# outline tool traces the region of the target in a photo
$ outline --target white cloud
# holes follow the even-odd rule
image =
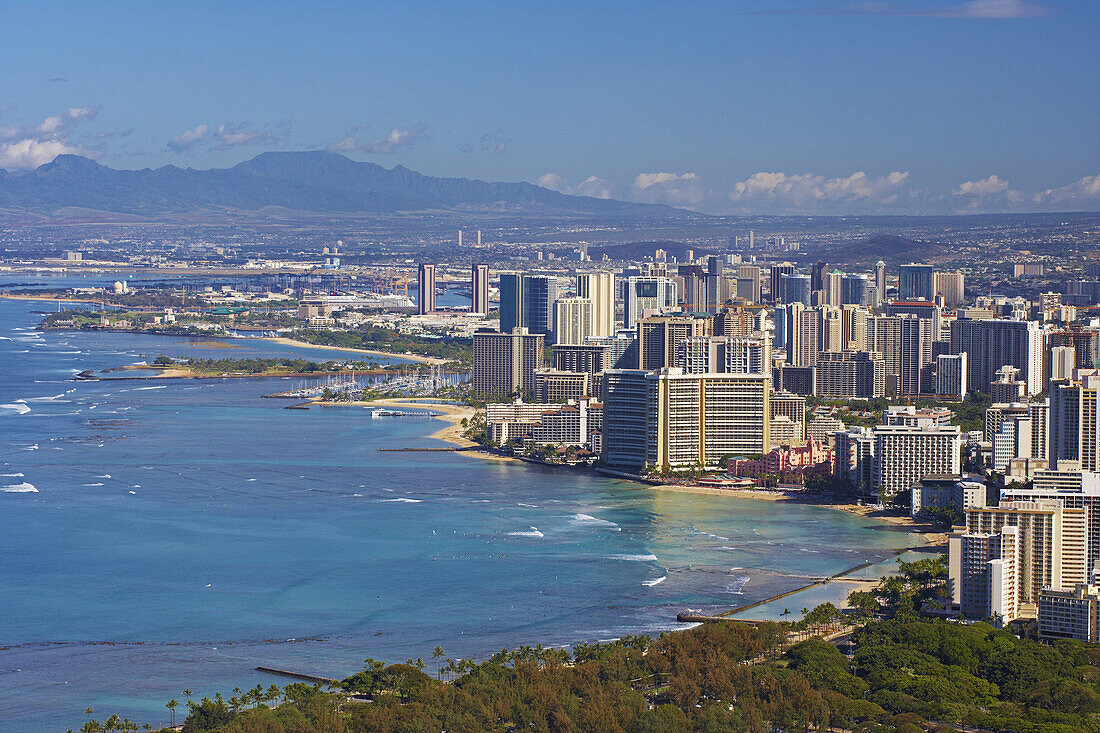
[[[343,137],[329,144],[326,150],[344,154],[356,152],[363,152],[375,154],[386,154],[395,153],[403,149],[411,149],[418,143],[427,138],[427,127],[421,124],[411,128],[402,128],[396,127],[387,135],[364,142],[358,138],[358,132],[367,129],[367,124],[363,123]]]
[[[0,168],[21,169],[33,169],[50,162],[60,155],[65,154],[72,154],[90,156],[89,152],[78,146],[74,146],[58,140],[43,140],[32,138],[25,138],[20,140],[0,145]]]
[[[591,175],[576,185],[572,185],[563,177],[554,173],[547,173],[540,177],[536,182],[539,186],[570,195],[584,196],[603,199],[609,199],[613,197],[611,183],[595,175]]]
[[[703,201],[706,195],[698,175],[692,172],[680,174],[659,172],[657,173],[641,173],[637,175],[632,187],[632,194],[635,199],[648,203],[662,203],[680,207],[694,207]]]
[[[563,193],[570,193],[571,187],[563,177],[555,173],[547,173],[536,179],[536,184],[542,187]]]
[[[0,140],[9,141],[0,146],[0,168],[23,169],[34,168],[49,162],[59,155],[72,154],[95,157],[95,151],[90,151],[71,140],[72,129],[80,122],[94,119],[98,113],[98,107],[73,107],[59,114],[49,116],[36,125],[30,126],[15,124],[0,127]],[[6,107],[1,112],[6,112],[12,109]]]
[[[256,143],[261,144],[273,144],[275,140],[275,134],[269,130],[264,131],[248,130],[249,123],[243,122],[234,127],[226,123],[220,124],[214,133],[214,137],[220,141],[220,148],[225,149]]]
[[[953,194],[958,195],[988,195],[997,194],[1005,191],[1009,188],[1009,183],[995,174],[978,181],[965,181],[953,190]]]
[[[209,127],[205,124],[201,124],[191,129],[187,130],[171,139],[168,143],[168,148],[179,155],[189,151],[209,136]]]
[[[331,152],[346,153],[354,152],[358,149],[359,143],[355,137],[349,135],[330,144],[327,149]]]
[[[1100,208],[1100,174],[1090,176],[1086,176],[1071,184],[1037,193],[1032,196],[1033,202],[1054,207],[1069,205],[1075,207]]]
[[[81,107],[79,108],[69,108],[64,114],[47,117],[34,130],[36,136],[48,139],[58,139],[78,121],[93,119],[98,113],[98,109],[91,107]]]
[[[380,154],[390,154],[402,149],[411,148],[426,137],[426,128],[423,124],[412,128],[394,128],[388,135],[371,140],[361,148],[366,152]]]
[[[830,208],[849,206],[864,210],[897,205],[908,180],[908,172],[894,171],[885,176],[869,176],[861,170],[846,177],[830,178],[813,174],[788,174],[781,172],[757,172],[744,181],[736,183],[728,198],[739,206],[742,212],[810,212]]]

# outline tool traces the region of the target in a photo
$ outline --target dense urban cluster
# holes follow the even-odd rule
[[[499,272],[499,326],[473,333],[472,391],[486,399],[485,440],[508,448],[573,447],[588,451],[598,471],[665,481],[693,480],[713,486],[800,490],[810,483],[830,486],[868,502],[911,505],[911,512],[956,523],[949,544],[950,590],[938,609],[943,615],[991,620],[998,626],[1037,617],[1042,637],[1098,640],[1100,599],[1094,574],[1100,549],[1100,264],[1087,264],[1080,277],[1034,299],[971,292],[962,272],[927,264],[873,265],[868,272],[845,271],[816,260],[805,274],[777,254],[746,253],[672,259],[660,248],[644,261],[618,268],[579,265],[573,278],[526,272]],[[881,401],[870,425],[850,424],[837,417],[845,401]],[[474,303],[488,290],[487,267],[473,266]],[[985,407],[981,429],[964,431],[961,418],[977,405]],[[1021,264],[1020,278],[1042,266]],[[431,289],[431,277],[421,277],[421,288]]]

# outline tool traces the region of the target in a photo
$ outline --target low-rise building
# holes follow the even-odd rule
[[[776,477],[781,481],[794,479],[800,481],[808,474],[830,475],[833,469],[833,451],[810,439],[804,445],[784,446],[775,448],[760,458],[732,458],[728,460],[727,473],[732,478],[750,477],[757,478],[768,476]]]
[[[961,513],[971,508],[988,506],[988,488],[980,476],[971,478],[950,475],[948,476],[927,476],[911,489],[911,516],[916,516],[926,509],[954,509]]]

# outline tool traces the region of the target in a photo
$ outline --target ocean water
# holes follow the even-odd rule
[[[0,718],[0,731],[59,731],[80,726],[85,707],[159,725],[169,720],[164,703],[189,687],[198,695],[287,681],[254,671],[258,664],[335,677],[355,673],[366,656],[392,661],[424,657],[440,645],[449,657],[479,656],[521,644],[563,645],[677,628],[676,613],[684,609],[717,610],[752,602],[869,560],[881,559],[907,539],[881,524],[821,508],[655,491],[629,482],[448,453],[380,452],[380,448],[442,445],[428,437],[441,423],[424,419],[373,419],[359,408],[285,410],[286,401],[260,398],[299,380],[172,380],[73,382],[72,375],[165,355],[303,355],[340,358],[347,354],[249,341],[224,351],[176,337],[34,331],[41,303],[0,300]]]

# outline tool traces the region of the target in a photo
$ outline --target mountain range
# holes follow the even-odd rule
[[[159,217],[210,212],[296,212],[342,216],[434,211],[589,218],[598,217],[657,218],[694,216],[691,212],[664,206],[567,195],[529,183],[507,183],[428,176],[398,165],[390,170],[374,163],[358,162],[332,152],[267,152],[229,168],[202,170],[166,166],[154,169],[118,170],[77,155],[63,155],[31,171],[11,172],[0,169],[0,211],[62,218],[76,211],[103,212],[152,219]]]

